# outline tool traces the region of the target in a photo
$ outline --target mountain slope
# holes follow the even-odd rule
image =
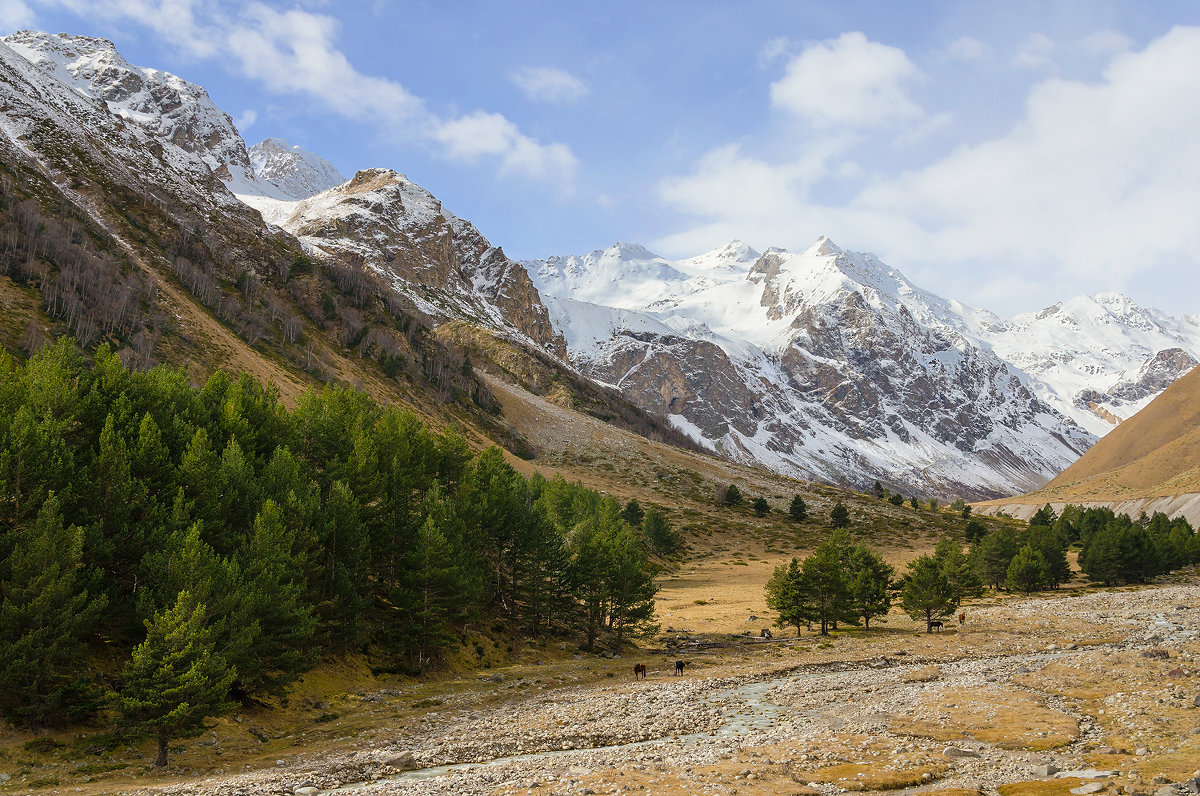
[[[761,255],[739,243],[675,264],[628,243],[585,256],[524,263],[550,305],[552,318],[567,340],[570,360],[589,376],[618,387],[640,405],[665,414],[707,446],[741,461],[755,461],[796,476],[866,486],[876,479],[913,493],[995,495],[1034,487],[1075,459],[1094,439],[1036,399],[1017,373],[982,343],[967,336],[950,303],[919,288],[872,256],[846,252],[823,238],[802,254],[772,249]]]

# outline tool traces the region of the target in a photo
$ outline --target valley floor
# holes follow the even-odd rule
[[[428,711],[412,716],[414,692],[392,691],[355,697],[372,705],[375,727],[316,746],[289,736],[260,768],[150,787],[128,781],[119,792],[142,794],[354,793],[359,794],[832,794],[852,790],[1015,796],[1078,793],[1150,793],[1200,775],[1200,579],[1194,573],[1149,587],[994,600],[967,607],[967,623],[929,636],[895,611],[883,628],[845,633],[827,641],[813,635],[766,642],[720,636],[729,646],[707,648],[686,631],[667,634],[671,647],[611,660],[552,648],[542,661],[485,674],[467,687],[420,691]],[[633,682],[633,663],[646,662],[650,678]],[[683,677],[672,675],[676,658],[689,662]]]

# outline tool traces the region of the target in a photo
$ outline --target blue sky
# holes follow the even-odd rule
[[[1200,27],[1200,5],[1193,2],[602,2],[224,2],[220,0],[0,0],[0,29],[28,27],[110,37],[130,62],[169,70],[206,87],[217,103],[237,119],[248,144],[275,135],[322,154],[347,175],[371,165],[401,170],[517,258],[586,252],[622,240],[637,241],[667,256],[690,256],[739,237],[754,246],[802,249],[823,233],[849,249],[873,251],[932,291],[1001,312],[1026,311],[1081,293],[1115,289],[1175,314],[1200,312]]]

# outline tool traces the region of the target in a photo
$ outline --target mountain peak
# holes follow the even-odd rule
[[[297,145],[291,145],[281,137],[271,137],[249,148],[249,155],[256,177],[274,186],[292,199],[304,199],[341,184],[346,181],[334,165],[320,156]]]
[[[803,254],[810,256],[835,256],[843,253],[843,249],[841,248],[825,235],[821,235],[814,244],[807,249]]]

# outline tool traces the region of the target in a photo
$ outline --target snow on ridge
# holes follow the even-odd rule
[[[291,145],[282,138],[272,137],[252,146],[248,151],[254,173],[260,180],[270,183],[292,199],[305,199],[346,182],[346,178],[339,173],[335,166],[320,156],[297,145]]]

